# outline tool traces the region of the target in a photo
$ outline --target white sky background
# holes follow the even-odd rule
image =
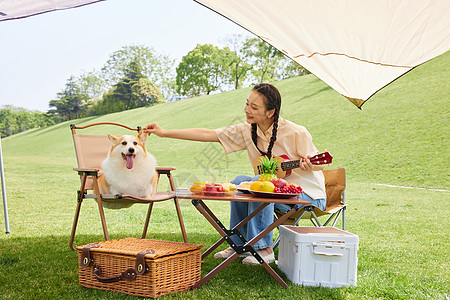
[[[247,31],[216,13],[191,0],[108,0],[77,8],[46,13],[21,19],[0,22],[0,106],[8,104],[33,110],[47,111],[49,101],[56,98],[57,93],[64,89],[67,79],[72,75],[78,76],[85,71],[99,70],[106,62],[109,55],[127,45],[141,45],[153,47],[157,53],[166,54],[178,61],[198,44],[209,43],[223,47],[221,40],[228,35],[235,34],[251,35]]]

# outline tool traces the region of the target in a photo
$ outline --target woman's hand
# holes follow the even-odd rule
[[[187,140],[207,142],[219,142],[219,140],[215,131],[216,130],[201,128],[192,128],[177,130],[166,130],[162,128],[155,122],[149,124],[143,129],[144,133],[149,135],[154,134],[160,137],[180,139]]]
[[[163,135],[164,129],[162,129],[156,122],[148,124],[144,129],[143,128],[144,133],[148,134],[149,137],[152,134],[154,134],[158,136],[158,137],[162,137]]]
[[[300,163],[299,168],[304,171],[312,171],[313,167],[313,165],[310,160],[311,156],[309,154],[306,158],[302,158],[300,159]]]

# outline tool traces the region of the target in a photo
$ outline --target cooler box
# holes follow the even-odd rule
[[[279,229],[280,239],[278,259],[278,268],[285,273],[287,277],[292,283],[301,285],[310,286],[339,287],[352,285],[356,286],[357,274],[357,252],[359,239],[357,235],[332,227],[307,227],[289,226],[281,225]]]

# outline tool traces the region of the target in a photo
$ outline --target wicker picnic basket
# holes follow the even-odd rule
[[[200,280],[201,274],[201,251],[202,245],[156,240],[132,238],[111,240],[77,247],[79,258],[79,284],[85,287],[116,291],[132,295],[155,298],[167,294],[187,290]]]

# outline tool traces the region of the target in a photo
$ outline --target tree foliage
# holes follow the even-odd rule
[[[56,124],[57,123],[52,117],[45,113],[38,111],[32,111],[22,108],[16,107],[9,105],[4,106],[0,107],[0,133],[1,137],[5,137],[30,129],[38,127],[44,127]]]
[[[207,95],[213,92],[235,89],[261,82],[268,82],[310,73],[308,71],[286,57],[273,47],[258,38],[245,37],[241,35],[230,35],[224,40],[227,47],[221,48],[210,44],[198,45],[186,55],[182,59],[174,73],[174,60],[166,56],[156,53],[153,48],[140,45],[124,46],[119,50],[112,53],[100,71],[84,71],[78,78],[72,75],[67,81],[64,90],[58,93],[56,99],[49,101],[49,112],[54,120],[63,121],[81,117],[104,114],[156,104],[176,92],[182,95],[190,96]]]
[[[74,76],[71,76],[66,83],[65,89],[57,94],[58,99],[50,101],[49,106],[51,109],[47,112],[54,115],[59,117],[61,121],[70,120],[75,119],[81,116],[86,106],[89,99],[88,95],[82,92]]]
[[[80,117],[85,109],[89,98],[87,94],[81,91],[81,89],[75,77],[73,75],[67,80],[65,89],[58,93],[57,94],[57,100],[51,100],[49,104],[50,109],[48,113],[55,115],[59,117],[61,121],[72,120]]]
[[[243,49],[248,64],[252,65],[251,73],[256,81],[256,82],[260,83],[264,82],[273,81],[279,79],[278,72],[281,68],[280,67],[282,61],[285,60],[285,56],[275,48],[258,38],[249,38],[244,42]]]
[[[97,111],[100,114],[121,111],[141,107],[153,105],[162,101],[163,97],[159,90],[142,72],[142,67],[138,61],[131,61],[125,70],[124,69],[125,76],[108,91],[103,96],[103,100],[98,102],[95,106]]]
[[[99,99],[101,99],[103,95],[108,89],[107,85],[106,80],[102,75],[102,73],[98,72],[94,70],[94,71],[85,72],[80,75],[76,80],[78,86],[81,93],[87,95],[89,101],[93,101]]]
[[[224,39],[225,44],[233,51],[235,55],[229,63],[231,76],[234,83],[234,88],[237,89],[241,87],[248,76],[248,74],[252,67],[246,60],[244,49],[244,43],[245,39],[244,39],[243,35],[237,34],[229,35]]]
[[[202,45],[198,44],[195,48],[182,58],[182,59],[176,70],[177,74],[176,80],[178,92],[183,95],[196,96],[204,94],[207,95],[214,91],[218,90],[222,87],[230,83],[231,79],[230,74],[230,62],[236,59],[236,55],[226,47],[222,49],[216,46],[209,44]]]
[[[112,53],[102,69],[102,73],[107,85],[111,86],[119,82],[124,77],[126,77],[127,69],[131,62],[137,62],[141,67],[142,74],[146,76],[150,81],[155,83],[166,96],[172,92],[172,86],[171,82],[174,78],[173,69],[175,61],[166,55],[157,54],[153,48],[140,45],[132,45],[130,46],[125,46],[121,49]]]

